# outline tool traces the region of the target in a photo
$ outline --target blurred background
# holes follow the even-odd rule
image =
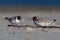
[[[6,12],[11,11],[16,11],[20,12],[24,11],[22,12],[26,11],[30,11],[34,10],[35,11],[40,11],[38,10],[42,11],[42,10],[46,11],[47,9],[47,11],[58,10],[60,9],[60,0],[0,0],[0,11],[8,11]]]
[[[0,18],[9,17],[15,16],[19,15],[23,17],[22,18],[26,19],[27,18],[31,18],[33,16],[46,17],[50,18],[51,19],[57,19],[56,23],[60,23],[60,0],[0,0]],[[31,36],[32,40],[59,40],[60,40],[60,29],[50,29],[48,33],[41,31],[40,28],[36,29],[35,27],[35,31],[34,31],[30,34],[26,33],[24,29],[19,30],[16,28],[12,28],[11,30],[11,26],[8,30],[7,28],[8,26],[6,25],[11,24],[7,21],[2,21],[1,19],[0,24],[0,40],[31,40],[30,38]],[[34,23],[33,22],[29,20],[25,20],[25,21],[20,23],[19,25],[26,24],[30,25],[34,25]]]

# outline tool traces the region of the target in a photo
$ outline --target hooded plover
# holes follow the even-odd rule
[[[22,17],[20,16],[15,16],[13,17],[9,17],[11,18],[7,17],[3,18],[7,20],[12,24],[12,25],[17,26],[17,23],[21,22]]]
[[[48,26],[52,24],[57,20],[55,19],[52,20],[54,21],[51,21],[47,18],[38,18],[37,16],[33,16],[35,17],[32,17],[34,24],[38,26]]]
[[[51,22],[48,18],[40,18],[36,16],[33,16],[32,18],[34,23],[36,26],[40,26],[44,27],[45,26],[49,28],[49,27],[52,23],[53,25],[56,20],[57,19],[53,19]]]

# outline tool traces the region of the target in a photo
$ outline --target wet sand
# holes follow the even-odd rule
[[[26,39],[26,38],[31,36],[32,37],[32,40],[60,40],[60,29],[50,29],[50,31],[48,33],[46,32],[41,31],[41,28],[37,28],[37,29],[35,28],[35,31],[32,32],[32,33],[29,34],[25,32],[24,29],[19,30],[17,28],[9,27],[9,29],[7,29],[7,25],[10,24],[8,21],[3,21],[2,20],[0,21],[0,29],[1,31],[0,31],[0,40],[23,40]],[[24,11],[21,10],[15,11],[13,10],[13,11],[8,11],[8,9],[5,8],[5,10],[4,9],[1,9],[1,11],[0,11],[0,18],[3,18],[7,16],[7,17],[16,16],[16,15],[21,15],[23,17],[23,19],[26,19],[26,18],[31,18],[32,16],[47,17],[51,19],[57,19],[56,23],[60,23],[60,10],[58,12],[57,9],[53,9],[54,10],[48,11],[47,9],[46,11],[40,10],[39,11],[34,11],[33,9],[32,11],[26,11],[25,13]],[[27,25],[34,25],[34,23],[32,21],[29,20],[26,20],[24,22],[21,22],[20,24],[17,25],[22,25],[22,24],[24,25],[27,24]],[[10,33],[10,32],[13,32],[13,33]],[[7,10],[6,12],[5,10]],[[46,30],[48,30],[46,29]],[[12,9],[11,10],[12,10]],[[36,10],[36,9],[35,10]],[[15,32],[15,33],[14,33]]]

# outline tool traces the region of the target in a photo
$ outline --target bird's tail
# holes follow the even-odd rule
[[[53,19],[54,23],[56,20],[57,19]]]

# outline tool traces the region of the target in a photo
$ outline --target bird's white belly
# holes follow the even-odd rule
[[[12,20],[13,23],[18,23],[22,20]]]
[[[45,26],[49,26],[50,24],[51,23],[43,22],[39,22],[38,25]]]

